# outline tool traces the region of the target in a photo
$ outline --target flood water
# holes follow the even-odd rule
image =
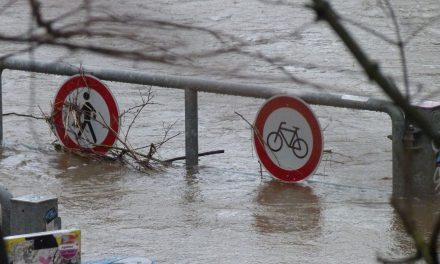
[[[386,114],[312,105],[323,129],[325,154],[315,174],[299,184],[286,184],[273,180],[267,172],[260,173],[258,159],[254,151],[249,126],[235,111],[252,123],[263,100],[259,99],[199,93],[199,151],[224,150],[224,154],[201,157],[197,169],[188,171],[182,161],[144,174],[122,164],[85,158],[55,150],[51,143],[56,139],[44,121],[14,116],[4,116],[4,147],[1,152],[0,168],[1,184],[9,188],[14,196],[29,194],[49,194],[57,196],[64,229],[78,227],[82,230],[82,259],[89,260],[118,256],[144,256],[163,263],[375,263],[377,256],[404,256],[412,252],[412,245],[389,202],[392,184],[391,159],[391,122]],[[325,92],[384,97],[381,91],[364,76],[341,43],[324,23],[315,23],[313,13],[303,7],[304,1],[289,1],[293,6],[254,0],[233,1],[215,0],[196,1],[184,0],[151,1],[130,0],[126,1],[94,1],[96,10],[105,9],[117,14],[129,14],[137,18],[159,19],[223,32],[256,44],[246,48],[252,52],[261,52],[267,56],[288,58],[284,68],[299,78],[319,84],[321,89],[292,82],[276,67],[257,57],[230,53],[192,60],[192,67],[129,61],[78,52],[73,54],[57,47],[41,47],[33,53],[19,55],[47,61],[60,59],[71,64],[184,76],[286,87],[295,91]],[[136,121],[128,137],[132,146],[144,146],[162,139],[165,127],[174,124],[169,135],[180,134],[159,149],[158,157],[166,159],[184,155],[184,93],[180,90],[152,87],[154,105],[148,105]],[[2,75],[3,95],[3,111],[38,115],[49,112],[56,93],[66,77],[5,70]],[[438,100],[440,32],[436,21],[430,24],[411,41],[407,48],[410,83],[415,98]],[[394,38],[393,23],[376,0],[332,1],[333,5],[341,14]],[[412,1],[393,2],[404,36],[410,35],[440,13],[440,3],[434,0]],[[402,86],[398,49],[353,26],[349,26],[364,48],[381,63],[381,68]],[[145,33],[156,34],[152,40],[161,45],[183,44],[175,52],[208,50],[218,44],[207,33],[151,30]],[[2,34],[18,34],[27,32],[30,23],[28,1],[13,2],[0,16]],[[145,94],[148,87],[106,81],[115,96],[122,111],[140,103],[140,93]],[[418,225],[424,232],[431,229],[435,210],[421,202],[415,211]],[[75,1],[43,1],[43,13],[50,17],[54,17],[75,6]],[[130,49],[134,43],[96,38],[97,43]],[[17,51],[22,46],[1,42],[1,54]],[[122,131],[126,131],[129,124],[129,118],[123,122]],[[81,21],[81,14],[71,21]],[[0,0],[1,7],[10,1]]]

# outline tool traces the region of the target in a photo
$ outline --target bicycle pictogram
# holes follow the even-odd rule
[[[282,126],[287,122],[281,122],[279,126],[277,131],[270,132],[267,137],[266,142],[268,146],[273,152],[277,152],[281,150],[285,141],[287,147],[291,148],[294,154],[297,158],[302,159],[307,156],[308,152],[308,146],[305,140],[299,137],[298,132],[299,128],[294,126],[290,129]],[[287,138],[285,134],[292,134],[291,138]]]

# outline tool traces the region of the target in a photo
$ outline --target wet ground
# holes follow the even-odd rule
[[[411,251],[411,244],[389,202],[391,191],[391,142],[387,137],[391,132],[391,122],[385,114],[328,107],[312,106],[323,129],[326,152],[315,175],[298,184],[290,185],[277,182],[265,172],[261,173],[257,157],[252,148],[251,133],[247,124],[235,112],[239,113],[252,122],[263,100],[201,93],[199,97],[199,151],[224,149],[226,153],[200,158],[200,167],[188,172],[183,162],[175,162],[172,166],[148,173],[141,173],[121,164],[92,160],[57,151],[51,144],[55,139],[45,122],[7,115],[4,119],[5,146],[1,153],[0,168],[1,182],[16,195],[49,193],[59,197],[60,214],[65,228],[81,227],[83,259],[87,260],[122,255],[140,255],[166,263],[374,263],[378,255],[398,256]],[[382,93],[362,75],[356,65],[325,25],[313,23],[313,14],[298,1],[293,8],[256,1],[132,1],[103,1],[96,4],[117,12],[163,19],[230,33],[244,40],[275,39],[249,48],[273,56],[287,56],[290,61],[289,71],[302,78],[326,86],[325,91],[381,97]],[[129,62],[80,53],[64,57],[65,61],[109,68],[135,69],[154,73],[184,75],[249,83],[278,85],[300,91],[321,91],[310,87],[291,82],[275,67],[258,59],[234,54],[227,54],[197,61],[198,68]],[[49,112],[55,94],[65,77],[10,71],[3,71],[3,112],[33,113]],[[133,145],[140,146],[159,141],[164,134],[163,127],[175,123],[170,133],[174,135],[184,131],[183,91],[153,87],[155,105],[149,105],[136,122],[129,139]],[[413,90],[420,99],[428,94],[437,100],[438,30],[435,23],[416,37],[408,47],[408,62]],[[375,1],[332,1],[340,12],[393,37],[392,24]],[[437,1],[398,1],[396,8],[405,36],[422,26],[439,13],[440,5]],[[398,52],[395,48],[351,26],[372,56],[383,59],[383,69],[401,83]],[[0,15],[0,20],[7,24],[0,32],[25,32],[29,23],[26,2],[17,2]],[[118,101],[120,110],[139,104],[139,92],[145,93],[145,87],[111,82],[107,82]],[[182,133],[159,150],[159,156],[165,159],[184,155],[184,137]],[[189,33],[179,37],[187,45],[181,49],[202,49],[214,45],[211,39],[202,34]],[[416,212],[419,225],[423,230],[429,230],[434,217],[430,207],[421,203]],[[42,48],[34,53],[34,58],[48,60],[64,55],[64,50]],[[61,1],[43,7],[48,16],[58,14],[67,1]],[[14,51],[16,46],[2,44],[2,53]],[[292,34],[304,24],[308,26],[299,34]],[[239,69],[233,73],[225,73],[225,69]]]

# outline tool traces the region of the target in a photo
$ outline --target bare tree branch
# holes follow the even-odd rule
[[[398,42],[379,32],[361,23],[346,17],[342,16],[339,15],[339,19],[352,25],[367,32],[376,37],[390,44],[394,45],[398,45]]]
[[[438,144],[439,140],[438,132],[433,129],[429,122],[419,111],[412,107],[409,101],[409,97],[405,98],[399,91],[391,79],[384,76],[378,68],[377,64],[372,62],[340,22],[338,17],[327,1],[323,0],[313,0],[313,4],[309,6],[316,12],[318,20],[324,20],[330,25],[362,67],[369,78],[377,83],[400,108],[410,117],[412,121],[416,122],[422,130]],[[426,243],[423,236],[416,231],[415,225],[411,222],[409,213],[402,208],[400,206],[394,198],[391,202],[397,212],[402,220],[406,231],[414,241],[417,251],[416,255],[403,260],[391,261],[387,261],[379,257],[378,260],[387,263],[399,263],[402,261],[422,259],[429,263],[438,263],[437,244],[438,235],[440,232],[440,216],[437,221],[429,243]],[[402,55],[403,45],[400,35],[400,30],[392,8],[388,1],[385,0],[394,23],[398,38],[399,45],[401,48],[401,58],[405,57],[404,52]],[[402,64],[406,63],[402,58]]]
[[[431,18],[430,19],[426,24],[422,25],[408,36],[403,42],[405,46],[409,44],[414,38],[429,27],[433,25],[439,21],[440,19],[440,15],[438,15]]]
[[[391,78],[384,76],[380,70],[378,64],[370,59],[361,48],[353,39],[343,25],[340,23],[339,18],[329,4],[323,0],[313,0],[313,4],[309,6],[316,12],[318,20],[324,20],[328,22],[333,29],[338,35],[364,70],[366,75],[373,81],[377,83],[380,88],[405,112],[408,117],[412,120],[431,138],[438,144],[440,145],[440,136],[438,132],[433,129],[429,121],[420,111],[413,107],[406,97],[403,96]]]
[[[148,91],[146,100],[141,93],[140,97],[141,95],[142,104],[141,104],[138,106],[136,106],[136,110],[132,119],[132,120],[129,125],[125,134],[124,141],[126,142],[128,138],[129,133],[137,118],[142,111],[151,101],[153,97],[151,90],[151,87]],[[135,108],[130,108],[133,109]]]
[[[23,114],[12,112],[7,112],[9,113],[4,113],[1,115],[6,116],[15,116],[26,117],[38,120],[48,120],[46,119],[48,118],[44,117],[35,116],[31,114]]]
[[[389,0],[382,0],[384,1],[389,11],[391,18],[393,22],[397,39],[397,45],[399,50],[401,62],[403,78],[403,80],[405,91],[406,99],[409,103],[410,99],[409,83],[408,74],[408,69],[406,60],[405,49],[405,45],[402,39],[399,24],[393,8]]]

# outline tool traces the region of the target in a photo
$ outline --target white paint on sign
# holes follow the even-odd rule
[[[292,108],[283,107],[272,112],[267,119],[263,132],[263,137],[266,141],[265,149],[271,160],[285,170],[296,170],[302,167],[308,161],[312,151],[313,141],[311,129],[306,120],[300,113]],[[302,159],[295,156],[293,151],[300,151],[294,149],[298,138],[303,139],[308,146],[307,153]],[[278,148],[281,143],[282,145],[279,151],[274,151],[270,149],[269,144],[275,144],[271,138],[268,138],[270,133],[273,133],[272,138],[277,137],[276,143]],[[302,152],[306,147],[302,145]],[[281,123],[285,121],[285,125]],[[295,127],[299,129],[295,131]],[[292,147],[288,147],[290,143]],[[275,146],[271,145],[273,149]]]

